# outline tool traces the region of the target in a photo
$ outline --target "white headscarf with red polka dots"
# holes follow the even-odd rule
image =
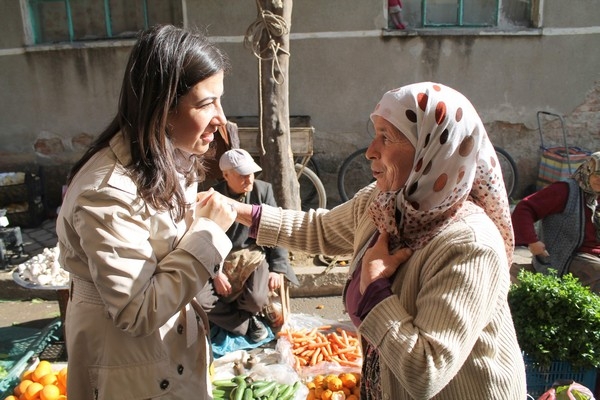
[[[414,249],[421,248],[446,226],[456,219],[483,210],[495,223],[504,239],[510,266],[514,247],[514,239],[508,200],[497,156],[480,118],[470,101],[460,93],[444,85],[424,81],[386,92],[370,116],[378,115],[390,122],[408,138],[415,148],[415,158],[412,170],[404,187],[398,192],[385,192],[380,194],[369,211],[380,231],[387,230],[395,240],[390,245],[403,243]]]

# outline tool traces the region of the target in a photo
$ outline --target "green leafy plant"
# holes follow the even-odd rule
[[[600,367],[600,297],[582,285],[577,278],[570,274],[559,277],[553,269],[546,274],[536,273],[521,269],[518,275],[518,282],[511,285],[508,298],[520,347],[530,359],[541,367],[547,367],[554,361],[568,362],[574,369],[592,369]]]

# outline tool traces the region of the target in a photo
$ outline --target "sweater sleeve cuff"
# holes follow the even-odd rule
[[[391,290],[391,284],[389,280],[390,279],[382,278],[371,283],[366,289],[358,305],[357,311],[357,315],[362,321],[374,307],[385,299],[393,294]]]
[[[252,238],[256,239],[260,222],[262,211],[262,207],[259,205],[253,204],[252,207],[252,214],[251,212],[252,223],[249,230],[249,237]]]
[[[277,245],[277,240],[282,222],[282,212],[281,208],[270,206],[262,203],[261,208],[261,214],[258,232],[256,236],[257,243],[258,245],[272,247]]]

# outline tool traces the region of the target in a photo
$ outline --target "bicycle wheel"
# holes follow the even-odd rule
[[[317,195],[317,189],[312,185],[305,185],[305,191],[302,196],[303,202],[310,203],[314,200]],[[320,171],[316,162],[311,158],[309,158],[306,163],[306,167],[304,168],[308,168],[313,171],[320,180]],[[304,161],[302,157],[296,157],[295,164],[302,164]],[[295,170],[298,172],[298,169]]]
[[[347,157],[342,164],[338,173],[338,190],[342,201],[344,202],[353,197],[356,192],[371,183],[373,179],[370,163],[367,159],[365,155],[367,148],[365,147],[354,152]]]
[[[510,200],[512,196],[517,185],[518,180],[518,176],[516,164],[510,154],[500,147],[494,146],[498,159],[501,168],[507,194]]]
[[[315,172],[310,169],[299,164],[295,164],[296,173],[300,173],[298,180],[300,188],[301,208],[304,212],[309,209],[326,208],[327,198],[326,192],[323,184]],[[313,193],[317,193],[316,197]]]

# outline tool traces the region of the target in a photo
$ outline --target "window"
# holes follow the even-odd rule
[[[527,27],[532,26],[532,3],[537,0],[402,0],[402,16],[408,28],[433,28],[437,27],[460,28],[494,28]]]
[[[169,23],[181,25],[183,21],[181,0],[28,0],[31,27],[34,44],[47,43],[70,42],[126,38],[134,37],[141,30],[158,23]]]

